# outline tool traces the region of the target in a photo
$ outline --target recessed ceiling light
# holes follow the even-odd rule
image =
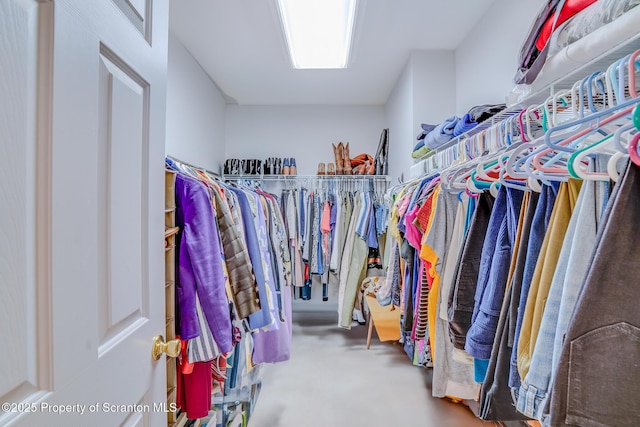
[[[347,67],[353,33],[356,5],[356,0],[277,0],[278,8],[293,68],[306,69],[331,69]]]

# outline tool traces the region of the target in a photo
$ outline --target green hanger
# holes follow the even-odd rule
[[[574,178],[579,179],[583,179],[576,171],[574,167],[574,163],[577,157],[578,157],[584,152],[596,146],[600,145],[609,140],[615,135],[611,134],[596,142],[573,153],[570,157],[568,161],[567,168],[570,175]]]
[[[483,180],[480,180],[477,176],[477,171],[474,170],[471,174],[470,178],[473,182],[476,187],[480,190],[485,190],[490,188],[491,184]]]
[[[640,104],[638,104],[635,108],[633,114],[633,122],[635,127],[640,131]]]

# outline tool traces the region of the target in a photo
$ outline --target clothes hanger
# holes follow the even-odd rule
[[[632,98],[636,98],[639,96],[636,90],[636,82],[635,75],[640,65],[637,60],[638,56],[640,56],[640,50],[636,50],[630,57],[628,63],[628,83],[629,93]]]
[[[532,155],[531,165],[537,170],[549,174],[563,174],[567,173],[567,169],[547,165],[543,157],[556,151],[561,151],[567,153],[574,153],[577,149],[570,146],[571,143],[588,135],[600,130],[600,128],[630,113],[633,109],[640,99],[631,99],[616,107],[601,111],[581,119],[571,122],[563,124],[549,130],[544,137],[546,146]],[[573,128],[576,124],[589,124],[586,128],[564,139],[553,141],[551,137],[554,133]],[[595,120],[596,124],[591,124]],[[619,112],[612,114],[613,111]],[[624,110],[619,111],[621,107]]]
[[[528,107],[526,111],[525,120],[525,124],[526,136],[527,142],[535,139],[536,137],[535,133],[533,129],[534,125],[538,128],[538,132],[541,128],[541,124],[537,122],[540,120],[540,116],[538,113],[539,106],[531,105],[533,106]],[[532,120],[532,116],[536,116],[536,120]]]
[[[499,161],[501,166],[499,170],[499,181],[500,185],[517,190],[526,191],[532,190],[527,186],[527,180],[520,180],[510,177],[508,181],[506,177],[507,175],[506,163],[511,155],[513,151],[509,151],[500,155]],[[525,143],[521,142],[516,144],[515,149]]]
[[[489,155],[484,155],[478,162],[475,169],[475,173],[470,176],[474,181],[476,189],[485,187],[485,182],[499,184],[499,173],[501,166],[497,159],[507,146],[508,148],[508,143],[503,132],[503,127],[500,123],[488,129],[485,135],[488,147]],[[522,110],[518,119],[520,126],[521,133],[525,133],[522,124],[522,115],[527,110]],[[495,177],[489,176],[489,173],[495,174]],[[494,191],[497,191],[494,185]]]
[[[584,156],[597,151],[601,149],[601,145],[610,141],[619,141],[622,132],[619,127],[614,133],[605,134],[604,138],[581,149],[577,149],[570,157],[567,162],[567,172],[572,176],[577,178],[597,180],[609,179],[608,174],[598,173],[588,173],[579,166],[585,165]],[[607,120],[612,123],[619,118],[625,117],[627,114],[618,113]],[[536,165],[536,169],[542,172],[548,173],[552,170],[546,168],[548,163],[541,167]],[[599,122],[597,127],[590,126],[592,132],[601,129],[606,120]],[[586,141],[587,135],[582,137],[574,138],[572,145],[580,141]],[[563,173],[563,168],[554,168],[553,173]],[[629,130],[629,127],[624,127],[624,130]],[[560,152],[559,156],[564,156]],[[567,142],[572,139],[570,137]],[[552,160],[553,162],[558,156]],[[612,109],[608,109],[610,112]],[[622,111],[628,111],[628,109]],[[589,116],[592,118],[595,116]]]
[[[475,183],[473,179],[468,179],[466,182],[465,186],[465,190],[469,193],[474,194],[478,194],[483,192],[483,190],[477,187],[476,187]]]
[[[640,166],[640,155],[638,152],[638,144],[640,140],[640,132],[637,132],[632,138],[628,146],[628,153],[630,158],[636,165]],[[635,108],[633,115],[633,123],[635,128],[640,131],[640,105]],[[630,85],[630,90],[632,93],[637,95],[635,92],[635,82],[632,88]],[[635,64],[635,59],[638,55],[632,56],[633,61]],[[635,68],[634,73],[635,75]]]
[[[624,74],[623,64],[629,59],[631,55],[627,55],[626,57],[620,59],[613,64],[609,69],[608,77],[611,82],[612,89],[615,96],[615,100],[614,105],[625,101],[625,93],[624,84],[620,83],[625,79],[619,76]]]
[[[571,90],[565,90],[557,92],[553,97],[552,112],[551,117],[552,123],[552,127],[558,126],[561,122],[561,114],[567,111],[574,111],[572,105],[572,95]]]
[[[530,176],[520,168],[523,165],[529,154],[539,147],[543,141],[543,137],[539,137],[534,141],[523,143],[513,149],[505,165],[505,172],[511,177],[515,179],[526,179]]]
[[[505,166],[509,175],[513,178],[518,178],[525,179],[531,176],[529,169],[523,169],[530,156],[534,155],[544,150],[543,139],[549,129],[555,127],[559,116],[557,109],[557,104],[562,103],[572,106],[579,95],[572,94],[572,92],[578,93],[578,87],[582,82],[577,82],[572,88],[571,92],[566,90],[550,96],[546,101],[537,108],[542,111],[542,126],[543,134],[529,142],[511,156]],[[570,109],[575,113],[579,107],[576,105]]]
[[[524,121],[523,117],[527,111],[527,109],[524,109],[520,111],[521,112],[517,115],[518,119],[518,123],[520,132],[520,139],[521,139],[525,142],[529,141],[528,140],[527,135],[525,129]]]
[[[604,181],[608,181],[611,177],[609,173],[590,172],[581,167],[581,166],[585,165],[585,157],[598,152],[602,153],[607,152],[603,149],[608,145],[613,145],[615,149],[615,141],[620,139],[622,134],[629,131],[635,130],[634,124],[628,124],[623,126],[622,126],[614,133],[609,135],[595,143],[578,151],[570,156],[568,167],[569,173],[576,178],[585,180]]]
[[[450,189],[456,192],[461,190],[463,191],[467,189],[467,182],[471,174],[475,169],[474,169],[476,161],[472,161],[462,166],[454,172],[450,179]]]
[[[461,188],[454,188],[453,184],[455,176],[461,169],[460,168],[461,165],[453,165],[448,168],[440,173],[441,181],[441,188],[445,191],[451,193],[457,193],[461,191]]]
[[[590,75],[587,79],[587,99],[589,107],[592,113],[596,113],[600,111],[596,105],[597,101],[601,96],[606,94],[606,88],[602,78],[606,78],[606,74],[601,72],[597,72]]]
[[[509,178],[523,180],[528,178],[529,174],[520,170],[519,167],[523,165],[527,155],[531,154],[534,150],[542,144],[544,133],[546,131],[550,116],[549,111],[549,105],[551,104],[553,97],[549,97],[543,104],[530,106],[527,110],[524,121],[528,122],[526,126],[526,140],[512,140],[512,145],[509,151],[509,156],[506,162],[502,163],[505,170],[504,174],[509,176]],[[531,122],[531,116],[535,116],[538,123]],[[536,133],[533,130],[533,124],[538,128]]]
[[[628,151],[630,159],[637,165],[640,166],[640,155],[638,152],[638,144],[640,140],[640,133],[636,133],[631,140],[628,147]]]
[[[576,151],[571,144],[594,131],[598,131],[602,133],[600,128],[624,114],[620,112],[609,118],[597,123],[595,127],[591,125],[586,129],[564,140],[559,140],[558,144],[551,140],[551,135],[555,132],[568,128],[570,124],[580,123],[582,119],[566,124],[558,126],[548,132],[545,136],[545,143],[550,148],[542,150],[534,155],[533,164],[538,171],[549,174],[560,174],[565,172],[564,168],[552,167],[549,166],[565,156],[556,156],[542,165],[542,158],[548,154],[552,153],[552,149],[558,151],[571,153]],[[594,82],[599,82],[598,88],[606,95],[606,88],[601,80],[595,80],[603,77],[607,79],[613,74],[609,73],[595,73],[586,78],[586,82],[589,107],[593,113],[589,118],[599,118],[613,111],[616,107],[611,108],[600,111],[595,106],[593,90]],[[630,93],[636,98],[635,85],[636,58],[640,55],[640,50],[629,56],[629,73],[628,84]],[[627,58],[623,58],[620,63],[619,70],[621,73],[618,86],[620,94],[624,92],[624,63]],[[624,102],[617,107],[622,107],[634,104],[633,99],[628,102]],[[582,89],[585,82],[584,78],[579,88],[581,99],[583,94]],[[585,102],[581,101],[581,109]]]
[[[605,72],[607,77],[605,80],[606,88],[608,96],[608,107],[610,108],[614,106],[616,102],[615,91],[612,79],[613,79],[612,72],[615,72],[616,66],[620,63],[620,59],[610,65]]]
[[[609,160],[607,164],[607,170],[608,174],[612,181],[618,182],[620,177],[619,173],[617,169],[617,164],[620,159],[628,156],[628,153],[616,152]]]

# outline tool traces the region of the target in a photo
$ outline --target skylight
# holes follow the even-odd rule
[[[293,68],[304,69],[327,69],[346,68],[348,63],[354,24],[356,4],[356,0],[278,0],[278,7]]]

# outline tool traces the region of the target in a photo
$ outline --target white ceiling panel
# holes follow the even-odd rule
[[[276,0],[172,0],[170,4],[170,29],[192,54],[218,86],[229,102],[250,105],[281,104],[348,104],[381,105],[385,103],[412,50],[454,50],[476,24],[494,0],[360,0],[357,12],[354,43],[348,68],[340,70],[296,70],[291,66],[277,13]]]

